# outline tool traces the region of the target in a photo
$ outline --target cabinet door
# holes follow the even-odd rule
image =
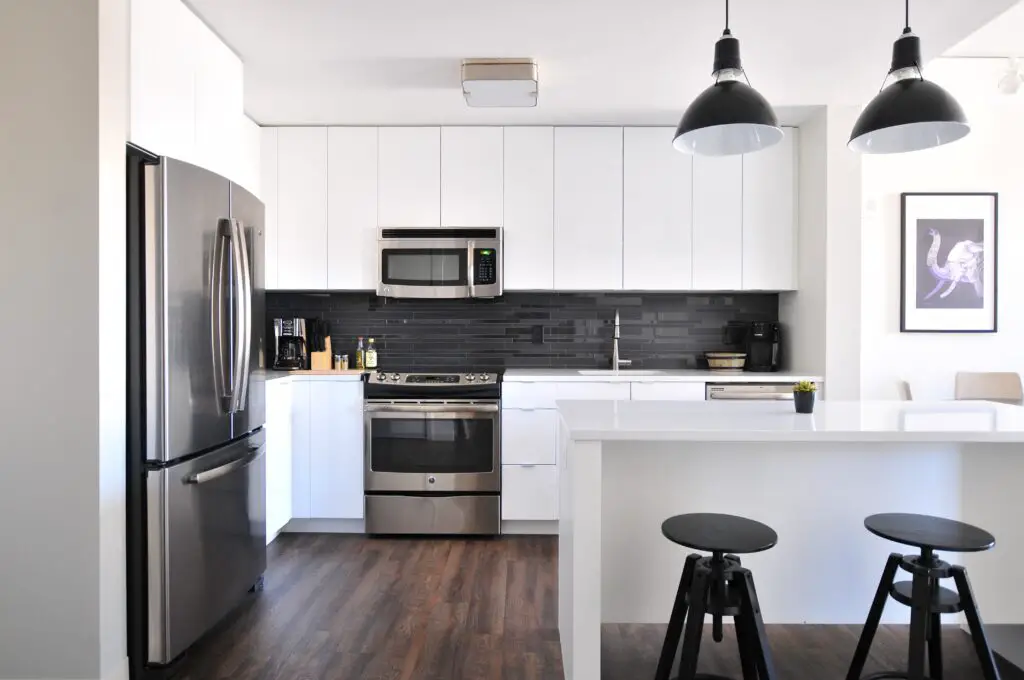
[[[798,132],[795,128],[784,128],[785,136],[781,142],[762,151],[743,156],[743,189],[742,288],[753,290],[790,290],[796,288],[795,256],[797,222],[796,217],[796,175]]]
[[[278,129],[278,287],[282,289],[314,290],[327,288],[327,128],[290,128],[286,127]]]
[[[697,290],[738,290],[742,287],[743,175],[743,159],[740,155],[717,157],[694,155],[693,160],[693,288]]]
[[[504,200],[503,204],[504,248],[503,262],[504,288],[510,290],[552,290],[554,285],[554,236],[553,232],[554,154],[553,127],[505,127],[504,132]]]
[[[267,290],[278,289],[278,128],[261,128],[260,162],[261,174],[261,199],[265,206],[265,223],[264,232],[265,248],[265,285]]]
[[[310,461],[311,496],[310,510],[312,518],[355,519],[363,518],[363,443],[362,386],[361,382],[316,380],[310,383],[311,414]]]
[[[649,128],[624,128],[623,229],[623,287],[630,290],[688,290],[692,284],[692,156],[678,152],[672,145],[673,128]]]
[[[607,127],[561,127],[555,129],[554,240],[554,286],[556,290],[621,290],[622,283],[622,129]]]
[[[441,180],[440,162],[440,127],[383,127],[379,129],[378,170],[378,225],[396,227],[440,227]]]
[[[557,410],[528,410],[506,409],[501,412],[501,434],[502,439],[501,458],[503,464],[552,465],[557,464],[557,444],[559,415]]]
[[[269,543],[292,518],[292,427],[291,384],[288,379],[279,379],[266,382],[266,421],[266,509],[267,539]]]
[[[631,386],[631,401],[657,400],[680,401],[705,401],[705,382],[633,382]]]
[[[559,515],[558,510],[558,467],[554,465],[502,465],[502,476],[501,513],[503,520],[557,520]]]
[[[337,127],[328,129],[328,187],[327,191],[328,229],[328,287],[332,289],[353,290],[372,290],[376,288],[377,266],[377,128]]]
[[[193,46],[200,61],[195,76],[195,113],[196,151],[200,165],[234,181],[241,183],[242,142],[243,80],[242,62],[214,33],[196,18],[198,24],[197,39]]]
[[[310,509],[311,488],[310,465],[310,430],[311,420],[310,381],[294,380],[292,384],[292,511],[292,518],[311,518]]]
[[[441,127],[441,225],[451,227],[461,227],[502,226],[503,143],[502,127]]]

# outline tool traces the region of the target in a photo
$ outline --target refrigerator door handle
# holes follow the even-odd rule
[[[230,363],[230,341],[227,337],[226,321],[227,317],[227,295],[225,277],[225,261],[232,238],[231,227],[227,220],[219,220],[213,252],[212,264],[210,321],[214,385],[218,404],[223,412],[230,414],[234,400],[231,384]]]
[[[231,366],[231,399],[229,409],[230,414],[240,411],[240,395],[243,377],[246,372],[246,366],[244,362],[247,323],[246,294],[244,290],[244,278],[243,267],[245,256],[238,238],[237,221],[232,219],[224,220],[231,235],[232,289],[234,313],[233,326],[234,337],[232,343]]]
[[[237,345],[236,372],[235,411],[241,411],[246,408],[249,380],[249,369],[251,360],[253,331],[252,326],[252,304],[253,296],[252,273],[249,258],[249,252],[244,225],[238,219],[232,219],[234,234],[236,267],[237,271],[236,284],[238,288],[238,338],[241,342]]]
[[[201,484],[206,483],[227,475],[235,471],[250,465],[258,459],[265,451],[266,447],[265,446],[250,446],[248,454],[217,467],[187,476],[183,481],[187,484]]]

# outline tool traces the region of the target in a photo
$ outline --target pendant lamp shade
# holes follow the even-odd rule
[[[893,81],[882,89],[865,108],[854,125],[848,145],[850,149],[863,153],[882,154],[910,152],[943,145],[963,138],[971,131],[965,115],[957,101],[940,86],[923,78],[920,66],[921,62],[920,39],[912,33],[908,24],[903,34],[894,44],[892,61],[889,76]]]
[[[783,134],[774,111],[766,99],[746,82],[740,59],[739,43],[727,27],[715,47],[714,75],[715,83],[702,92],[686,109],[676,131],[672,146],[682,152],[714,156],[724,156],[758,151],[781,141]],[[728,1],[725,9],[728,24]]]

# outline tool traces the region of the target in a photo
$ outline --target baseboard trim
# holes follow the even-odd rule
[[[294,518],[283,527],[280,533],[326,533],[361,534],[365,533],[365,524],[363,519],[304,519]]]
[[[107,674],[103,677],[96,680],[129,680],[130,675],[129,668],[129,661],[127,657],[125,657],[117,666],[113,672]],[[4,680],[19,680],[14,678],[5,678]],[[37,677],[36,680],[40,680]],[[54,680],[59,680],[55,678]]]
[[[503,534],[510,535],[558,535],[558,521],[507,520],[501,522],[501,530]]]

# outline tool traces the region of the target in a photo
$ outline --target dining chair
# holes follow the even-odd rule
[[[903,401],[912,401],[913,397],[911,387],[908,381],[904,380],[899,380],[897,383],[897,387],[900,398]]]
[[[1012,372],[957,372],[955,380],[955,400],[987,400],[1021,404],[1024,400],[1024,389],[1019,374]]]

